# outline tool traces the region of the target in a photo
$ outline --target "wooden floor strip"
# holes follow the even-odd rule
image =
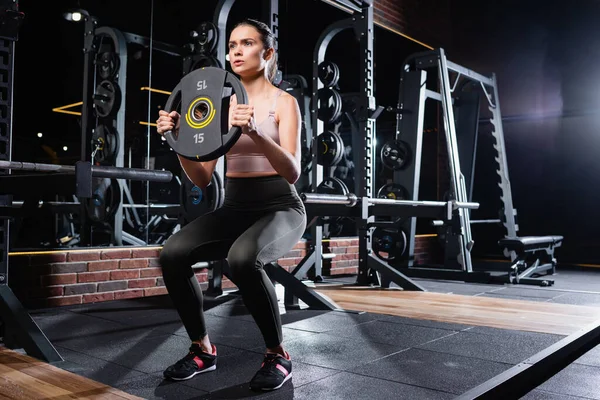
[[[318,292],[328,297],[339,306],[344,309],[369,312],[442,322],[481,326],[564,335],[569,335],[600,319],[600,308],[594,307],[508,299],[502,299],[441,293],[372,289],[367,290],[348,287],[338,288],[317,288]]]
[[[96,400],[105,399],[140,399],[140,398],[121,391],[38,360],[34,358],[0,346],[0,398],[32,400],[43,399],[51,400],[82,399],[92,399]]]

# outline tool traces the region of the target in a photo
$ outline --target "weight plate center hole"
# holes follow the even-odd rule
[[[193,118],[196,122],[203,122],[210,114],[210,105],[205,101],[199,101],[194,107],[192,114]]]

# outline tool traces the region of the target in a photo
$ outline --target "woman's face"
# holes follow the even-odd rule
[[[265,51],[259,32],[253,26],[243,25],[234,29],[230,35],[229,46],[229,54],[230,62],[233,72],[241,76],[249,76],[254,75],[264,70],[268,62],[266,58],[270,58],[269,52]]]

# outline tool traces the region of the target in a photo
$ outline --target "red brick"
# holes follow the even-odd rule
[[[66,285],[64,288],[64,295],[76,295],[92,293],[97,293],[97,285],[94,283],[84,283],[82,284]]]
[[[131,250],[129,249],[115,249],[113,250],[103,250],[100,257],[102,260],[113,259],[126,259],[131,258]]]
[[[42,284],[45,286],[49,286],[69,284],[73,284],[77,282],[77,274],[58,274],[54,275],[47,275],[42,277]]]
[[[330,250],[331,253],[338,254],[343,254],[347,252],[347,249],[350,247],[332,247]]]
[[[151,267],[161,267],[161,265],[159,261],[159,258],[150,258],[148,261],[148,266]]]
[[[222,283],[222,287],[223,289],[236,288],[236,286],[233,282],[228,280],[226,282],[225,279]]]
[[[82,303],[82,298],[81,294],[76,296],[56,297],[47,298],[45,303],[49,307],[55,307],[73,305]]]
[[[300,241],[292,248],[295,249],[306,249],[308,246],[308,242],[306,241]]]
[[[339,256],[335,258],[337,259],[346,260],[357,260],[358,258],[358,253],[348,253],[344,254],[338,255]]]
[[[118,291],[114,292],[114,298],[115,300],[132,298],[144,297],[144,293],[143,289],[134,289],[130,290]]]
[[[296,265],[295,259],[291,258],[282,258],[277,261],[280,266],[291,266]]]
[[[129,280],[128,283],[128,288],[143,288],[152,287],[156,286],[156,278],[147,278],[145,279],[141,279]]]
[[[119,265],[119,261],[117,260],[105,260],[101,261],[97,261],[89,262],[88,265],[88,271],[92,272],[99,271],[114,270],[118,269]]]
[[[349,246],[358,246],[359,244],[359,240],[357,239],[352,239],[351,241],[351,245]]]
[[[99,260],[100,258],[100,251],[87,251],[85,252],[69,252],[67,256],[67,260],[65,261],[92,261]]]
[[[32,254],[29,261],[29,265],[40,265],[53,263],[60,262],[67,262],[67,252],[55,252],[57,253],[36,254]]]
[[[104,282],[98,283],[97,293],[98,292],[105,292],[123,290],[127,289],[128,285],[127,281],[123,280],[121,281],[114,281]]]
[[[123,270],[111,271],[110,274],[110,279],[113,280],[119,280],[136,279],[140,277],[140,270],[136,269],[132,269],[130,270]]]
[[[155,268],[147,268],[140,270],[140,276],[141,278],[152,277],[158,277],[162,276],[162,270],[163,269],[154,267]],[[127,271],[123,271],[121,272],[125,272]]]
[[[81,273],[77,274],[77,276],[78,282],[82,283],[87,282],[100,282],[109,280],[111,274],[107,271],[104,272],[95,272]]]
[[[128,260],[121,260],[119,266],[119,268],[123,269],[140,268],[144,268],[148,267],[148,259],[130,259]]]
[[[208,280],[208,274],[205,272],[201,273],[195,273],[196,277],[200,283],[209,281]]]
[[[83,295],[82,302],[85,303],[92,303],[115,300],[114,299],[114,293],[112,292],[105,292],[107,293],[87,294]]]
[[[350,246],[352,247],[348,247],[346,250],[347,253],[358,253],[359,251],[359,247],[357,246]]]
[[[302,251],[300,250],[292,250],[290,251],[284,255],[284,258],[301,257],[302,255]]]
[[[351,240],[345,239],[339,239],[334,242],[336,247],[346,247],[351,246]]]
[[[165,286],[162,287],[158,287],[148,288],[144,289],[144,296],[153,296],[169,294]]]
[[[69,273],[87,272],[87,262],[66,262],[63,263],[50,264],[52,274]]]
[[[158,248],[151,248],[147,249],[133,249],[132,252],[131,258],[158,258],[160,253],[160,249]]]

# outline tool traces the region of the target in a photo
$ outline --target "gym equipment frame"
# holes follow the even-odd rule
[[[469,210],[459,210],[458,218],[450,223],[433,220],[432,224],[445,229],[445,268],[414,267],[415,218],[406,219],[401,225],[409,240],[407,252],[404,256],[392,261],[392,265],[406,276],[439,279],[454,279],[472,282],[500,282],[530,284],[544,286],[553,285],[553,280],[530,278],[534,274],[553,272],[556,265],[554,249],[562,244],[563,236],[517,237],[518,227],[516,220],[516,211],[513,206],[496,76],[487,77],[447,60],[444,49],[413,54],[407,60],[402,71],[399,98],[396,139],[405,141],[413,151],[414,159],[409,167],[394,172],[394,183],[405,186],[409,192],[409,198],[417,200],[420,172],[422,137],[425,101],[431,99],[440,102],[447,148],[450,176],[449,199],[464,202],[471,201],[478,127],[462,127],[457,131],[453,95],[461,78],[481,87],[492,115],[490,122],[493,126],[492,135],[495,140],[496,160],[500,191],[501,219],[471,220]],[[505,229],[505,238],[499,241],[506,257],[510,257],[512,264],[507,274],[499,275],[486,271],[474,271],[470,254],[474,244],[470,225],[475,223],[502,223]],[[439,93],[427,88],[427,71],[430,67],[437,69]],[[471,106],[479,110],[479,98]],[[450,73],[456,73],[455,81],[451,82]]]

